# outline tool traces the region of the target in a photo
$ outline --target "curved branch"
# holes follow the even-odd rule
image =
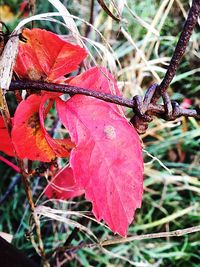
[[[195,26],[198,20],[198,18],[200,11],[200,0],[192,0],[192,5],[189,11],[188,16],[178,41],[172,57],[169,66],[165,75],[161,83],[158,87],[152,100],[155,103],[162,94],[166,91],[175,75],[176,71],[185,52],[189,41]]]

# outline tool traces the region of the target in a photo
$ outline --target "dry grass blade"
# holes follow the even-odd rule
[[[12,78],[13,70],[17,54],[18,50],[19,38],[19,34],[22,32],[19,30],[15,31],[10,36],[8,41],[5,46],[2,54],[0,58],[0,88],[4,90],[8,90]]]
[[[91,221],[92,221],[105,228],[110,229],[108,226],[103,223],[98,221],[94,218],[87,215],[88,211],[76,211],[70,210],[56,209],[45,206],[44,204],[50,203],[54,203],[55,204],[54,202],[58,203],[58,202],[73,206],[73,205],[77,204],[77,202],[73,202],[68,200],[67,201],[55,199],[50,199],[52,200],[45,201],[40,205],[37,206],[36,211],[42,215],[43,210],[45,214],[49,212],[52,214],[55,214],[65,216],[75,216],[79,218],[83,218],[82,217],[86,218]]]
[[[0,60],[0,111],[4,120],[4,121],[10,135],[11,127],[11,119],[10,114],[5,97],[5,93],[9,88],[11,82],[13,71],[14,66],[17,54],[19,41],[19,34],[22,32],[19,30],[13,32],[6,44],[1,55]]]
[[[163,14],[164,11],[169,1],[170,0],[164,0],[160,6],[157,12],[155,17],[154,18],[154,19],[151,24],[151,27],[155,28],[155,27],[158,23]],[[148,42],[149,38],[151,37],[152,33],[149,29],[147,33],[145,36],[141,50],[144,51]],[[139,58],[136,58],[136,62],[138,62]],[[140,56],[139,53],[138,56]]]
[[[78,44],[82,46],[81,37],[80,39],[80,34],[76,25],[76,24],[73,19],[70,15],[70,14],[66,7],[58,0],[48,0],[59,12],[63,19],[65,23],[67,28],[71,31],[74,37],[77,41]]]
[[[161,79],[160,78],[156,72],[150,68],[149,64],[145,57],[144,52],[143,54],[142,50],[139,49],[136,44],[132,38],[124,28],[121,29],[121,30],[124,36],[133,46],[136,50],[137,52],[140,56],[144,62],[145,64],[150,70],[152,74],[158,83],[160,83]]]
[[[172,174],[172,171],[163,164],[165,163],[161,163],[163,162],[156,157],[152,155],[147,151],[144,149],[143,148],[143,152],[147,154],[151,159],[152,157],[151,163],[154,163],[152,162],[157,161],[160,165],[161,166],[170,174]],[[149,164],[150,163],[146,163],[145,165]]]
[[[100,58],[105,61],[105,59],[110,70],[110,71],[116,73],[116,65],[115,60],[120,68],[122,68],[121,67],[120,63],[115,54],[112,48],[98,29],[91,24],[84,20],[78,17],[73,15],[69,15],[58,12],[50,12],[48,13],[44,13],[32,16],[23,20],[17,25],[16,30],[20,29],[25,25],[33,21],[38,21],[45,20],[57,23],[67,28],[73,36],[76,41],[76,43],[81,44],[87,50],[90,57],[94,64],[97,65],[97,63],[94,57],[91,52],[90,53],[88,46],[83,42],[85,41],[89,43],[97,52]],[[55,16],[60,16],[64,18],[66,19],[64,20],[71,19],[75,19],[89,26],[99,35],[102,40],[104,44],[101,44],[94,41],[88,38],[82,36],[78,33],[77,35],[77,32],[75,28],[70,26],[70,29],[66,24],[59,21],[53,18],[53,17],[57,17]],[[100,51],[104,53],[102,57]]]
[[[66,216],[65,211],[61,211],[47,207],[43,206],[39,206],[35,208],[34,212],[36,216],[44,216],[51,219],[61,222],[62,222],[68,225],[73,226],[79,229],[87,234],[87,235],[93,237],[98,243],[98,239],[93,233],[90,229],[79,223],[73,220],[66,217],[67,216],[72,215],[77,215],[82,217],[84,215],[79,212],[71,212],[69,211]]]
[[[193,205],[178,211],[163,218],[153,222],[135,226],[135,229],[139,230],[143,230],[155,227],[161,225],[165,224],[174,220],[187,214],[188,214],[193,211],[198,209],[198,205]]]
[[[197,178],[182,174],[183,175],[169,175],[168,173],[164,173],[154,169],[150,168],[149,169],[146,165],[145,167],[145,173],[147,176],[148,177],[152,178],[152,179],[148,181],[147,179],[145,182],[145,186],[150,186],[156,183],[166,182],[168,184],[177,184],[181,183],[188,184],[188,183],[194,185],[198,188],[200,186],[200,182]]]
[[[131,265],[129,266],[142,267],[156,267],[156,265],[152,265],[147,262],[136,262],[131,260],[127,257],[120,255],[120,253],[114,253],[102,246],[101,248],[102,252],[106,255],[106,253],[109,257],[114,258],[116,258],[122,260],[123,262],[127,262],[127,264]]]
[[[154,27],[151,25],[150,25],[142,19],[136,14],[134,13],[128,5],[126,1],[126,4],[125,5],[128,10],[131,14],[138,22],[142,26],[148,30],[148,32],[150,32],[154,34],[154,35],[158,37],[160,36],[159,31],[154,28],[156,27]]]

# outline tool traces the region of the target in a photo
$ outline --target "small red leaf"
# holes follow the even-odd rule
[[[55,153],[57,157],[67,157],[69,156],[69,152],[74,146],[74,145],[69,138],[61,139],[55,139],[51,137],[48,133],[45,128],[44,122],[46,115],[46,109],[45,104],[47,101],[51,101],[50,106],[53,104],[54,100],[55,99],[49,99],[49,95],[47,95],[41,98],[41,99],[39,111],[39,114],[41,126],[44,133],[44,135],[49,145],[53,150]],[[56,94],[54,94],[54,97],[56,97]]]
[[[15,155],[14,150],[11,139],[8,133],[8,131],[6,127],[3,119],[1,115],[0,118],[0,151],[2,151],[7,154],[7,155],[12,156],[14,157]]]
[[[49,145],[45,138],[44,133],[42,129],[40,124],[39,113],[39,109],[41,100],[41,96],[31,95],[27,99],[23,101],[19,104],[15,113],[13,121],[12,136],[12,140],[18,156],[20,158],[27,158],[31,160],[50,161],[55,158],[55,154]]]
[[[57,156],[64,157],[69,156],[69,152],[73,146],[72,142],[67,139],[58,139],[58,140],[51,138],[44,127],[43,114],[44,110],[43,109],[44,104],[47,98],[46,96],[32,95],[25,100],[21,102],[18,106],[14,116],[13,123],[12,136],[12,140],[18,156],[23,159],[23,158],[27,158],[31,160],[37,160],[45,162],[49,162]]]
[[[27,29],[23,30],[23,35],[28,41],[24,43],[20,43],[19,48],[18,55],[15,67],[15,72],[22,78],[28,78],[32,80],[43,80],[54,81],[75,70],[79,67],[78,66],[86,56],[87,54],[85,50],[79,46],[71,44],[62,39],[57,35],[53,33],[48,31],[35,28],[31,30]]]
[[[143,188],[143,164],[141,144],[138,135],[135,130],[119,112],[115,105],[111,104],[89,97],[78,95],[65,102],[61,100],[57,100],[57,108],[61,121],[68,130],[76,146],[71,153],[70,160],[70,164],[73,170],[75,180],[80,187],[85,189],[85,193],[86,199],[90,200],[93,204],[93,213],[98,220],[103,219],[113,231],[125,236],[129,225],[133,219],[136,208],[140,207],[142,198]],[[94,90],[94,78],[96,86],[98,84],[98,78],[105,79],[101,75],[93,77],[91,72],[86,79],[79,83],[79,86]],[[103,88],[104,92],[110,90],[109,88]],[[76,77],[73,83],[75,84]],[[89,81],[91,77],[91,84]]]
[[[72,169],[69,167],[67,166],[62,169],[55,175],[50,183],[46,188],[45,190],[45,194],[48,198],[67,199],[68,199],[84,194],[84,190],[80,189],[75,182],[73,175]]]

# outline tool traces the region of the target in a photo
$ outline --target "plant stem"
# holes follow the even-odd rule
[[[18,173],[20,173],[20,170],[18,166],[17,166],[13,163],[7,159],[0,155],[0,161],[1,161],[8,165],[9,166]]]
[[[37,237],[38,245],[39,252],[43,261],[43,266],[48,267],[49,265],[47,261],[46,260],[44,249],[43,241],[42,240],[40,226],[40,222],[38,218],[36,213],[34,212],[35,210],[35,205],[33,201],[32,194],[29,182],[29,175],[25,170],[24,164],[23,160],[17,159],[19,168],[20,168],[22,179],[24,186],[26,194],[27,199],[29,203],[30,208],[33,216],[33,221],[34,219],[36,233]]]
[[[33,214],[33,218],[35,223],[37,239],[38,239],[38,244],[40,253],[43,260],[44,261],[45,261],[45,257],[43,244],[42,242],[40,228],[39,221],[34,212],[35,207],[33,201],[31,191],[29,184],[28,177],[29,176],[28,173],[26,173],[24,166],[24,162],[18,158],[16,157],[19,168],[20,169],[15,169],[17,170],[21,173],[22,179],[24,186],[26,194],[31,210]],[[11,135],[11,127],[12,127],[11,123],[11,119],[5,96],[2,89],[0,89],[0,98],[1,102],[0,109],[6,126],[8,130],[9,135]]]
[[[98,243],[83,243],[79,245],[76,246],[60,247],[57,248],[57,251],[59,251],[67,253],[72,253],[79,250],[83,248],[94,248],[98,247],[100,248],[108,246],[113,245],[121,244],[129,242],[145,240],[150,239],[154,239],[172,237],[179,237],[197,232],[200,232],[200,225],[196,225],[198,226],[188,227],[190,228],[181,229],[173,231],[156,233],[152,233],[140,235],[134,235],[124,238],[116,238],[108,240],[105,240]]]
[[[94,15],[94,0],[91,0],[90,9],[90,15],[89,24],[93,25]],[[86,25],[86,28],[85,37],[88,37],[90,33],[91,26],[90,25]]]
[[[8,130],[9,135],[10,135],[11,129],[11,119],[9,110],[7,104],[3,90],[0,87],[0,111],[6,126],[6,127]]]
[[[102,246],[105,246],[117,244],[123,243],[130,242],[137,240],[153,239],[157,238],[176,237],[185,235],[200,231],[200,225],[198,226],[196,226],[179,230],[171,231],[172,232],[167,232],[153,233],[141,235],[136,235],[125,238],[118,238],[111,240],[107,240],[100,242],[101,247]]]

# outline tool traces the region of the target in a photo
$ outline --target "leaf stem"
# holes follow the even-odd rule
[[[19,167],[14,164],[10,161],[0,155],[0,160],[9,166],[14,170],[19,173],[20,173],[20,171]]]

